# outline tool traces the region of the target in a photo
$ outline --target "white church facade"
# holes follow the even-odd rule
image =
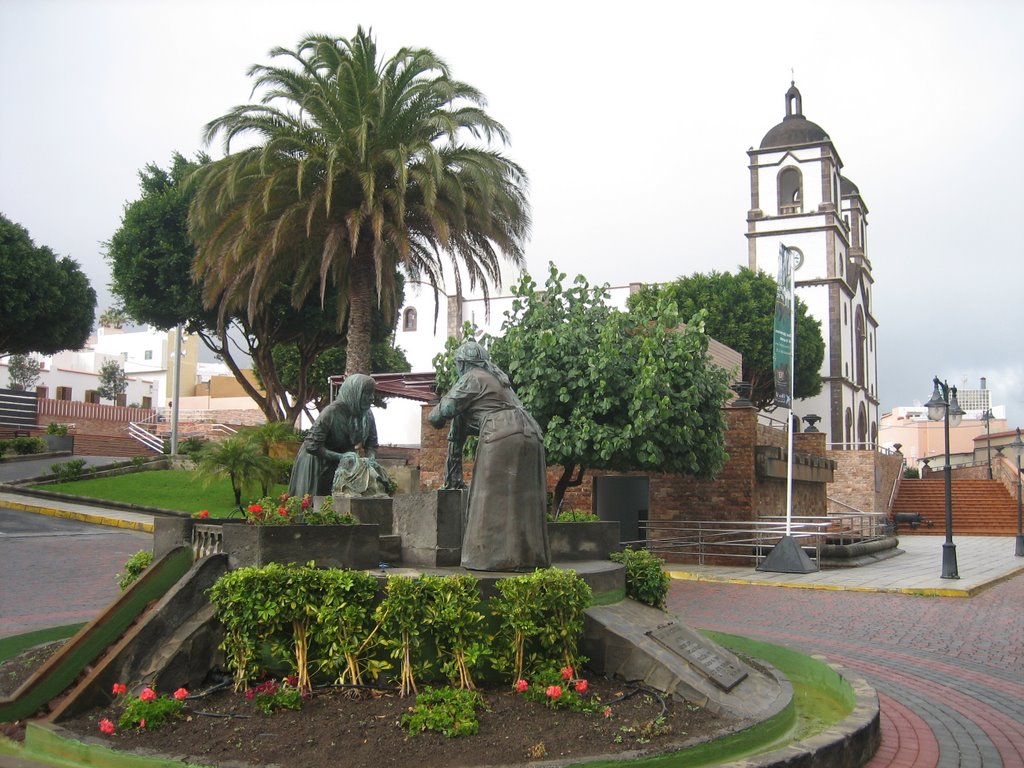
[[[842,174],[843,163],[829,135],[819,126],[803,117],[801,92],[792,84],[785,96],[785,118],[766,133],[758,148],[749,149],[751,202],[747,217],[748,267],[776,275],[780,243],[797,251],[795,282],[798,297],[806,304],[810,314],[820,321],[825,347],[820,395],[794,402],[794,415],[802,417],[812,414],[822,417],[818,428],[826,433],[829,447],[871,449],[878,443],[879,403],[877,384],[877,324],[872,305],[874,280],[866,245],[868,209],[856,185]]]

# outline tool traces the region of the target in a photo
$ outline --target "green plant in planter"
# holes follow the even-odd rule
[[[364,685],[364,675],[373,680],[382,670],[390,668],[390,664],[375,657],[373,652],[381,642],[380,627],[373,614],[378,580],[364,571],[329,569],[321,573],[322,596],[317,608],[316,624],[318,629],[317,643],[324,653],[323,667],[336,675],[337,684]]]
[[[473,671],[481,668],[484,661],[490,654],[484,629],[484,614],[477,610],[481,598],[477,578],[467,575],[444,576],[423,576],[425,598],[423,623],[426,630],[431,633],[441,662],[441,671],[450,681],[461,689],[474,690]]]
[[[48,435],[63,436],[67,436],[69,432],[68,424],[62,424],[54,422],[50,422],[47,428],[46,432]]]
[[[549,513],[548,518],[549,522],[600,522],[600,518],[594,513],[588,510],[572,509],[567,509],[554,514]]]
[[[0,440],[0,460],[9,448],[9,441],[5,440]]]
[[[82,459],[71,459],[66,462],[50,464],[50,469],[60,482],[68,482],[80,479],[86,466],[86,461]]]
[[[41,437],[33,436],[19,436],[12,439],[9,443],[10,447],[16,454],[23,455],[27,455],[41,453],[46,450],[46,443]]]
[[[118,575],[118,583],[121,590],[123,591],[140,576],[142,572],[152,564],[153,560],[153,556],[152,552],[144,550],[140,550],[129,558],[124,565],[124,572]]]
[[[664,610],[670,579],[663,569],[663,560],[645,549],[634,550],[627,547],[624,551],[610,553],[612,561],[626,565],[626,592],[630,598],[657,608]]]

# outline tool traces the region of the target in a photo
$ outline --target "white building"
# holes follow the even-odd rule
[[[856,185],[841,174],[843,163],[827,132],[803,116],[801,93],[793,84],[785,95],[785,118],[766,133],[758,148],[748,150],[752,202],[747,216],[748,266],[776,276],[780,243],[797,251],[795,282],[798,297],[806,304],[811,315],[820,320],[826,349],[821,371],[823,386],[820,395],[794,402],[794,413],[800,417],[813,413],[823,417],[819,427],[831,446],[868,448],[878,443],[879,399],[877,388],[877,324],[872,307],[873,278],[866,243],[868,209]]]

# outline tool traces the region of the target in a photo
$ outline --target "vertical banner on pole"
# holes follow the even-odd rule
[[[793,350],[792,337],[793,273],[790,252],[785,245],[780,244],[774,326],[773,365],[775,388],[775,405],[788,409],[792,408],[792,354]]]

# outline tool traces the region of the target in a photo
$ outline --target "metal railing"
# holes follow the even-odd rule
[[[621,542],[626,546],[644,547],[656,555],[696,558],[698,564],[703,564],[710,558],[727,558],[760,563],[786,533],[785,516],[769,516],[753,521],[692,521],[649,522],[641,527],[642,540]],[[883,514],[852,511],[847,513],[810,516],[795,516],[791,519],[790,534],[813,561],[818,562],[824,546],[868,542],[889,536],[888,522]]]
[[[164,448],[163,441],[150,432],[143,425],[148,422],[129,422],[128,427],[128,435],[148,448],[158,453],[163,453]]]

